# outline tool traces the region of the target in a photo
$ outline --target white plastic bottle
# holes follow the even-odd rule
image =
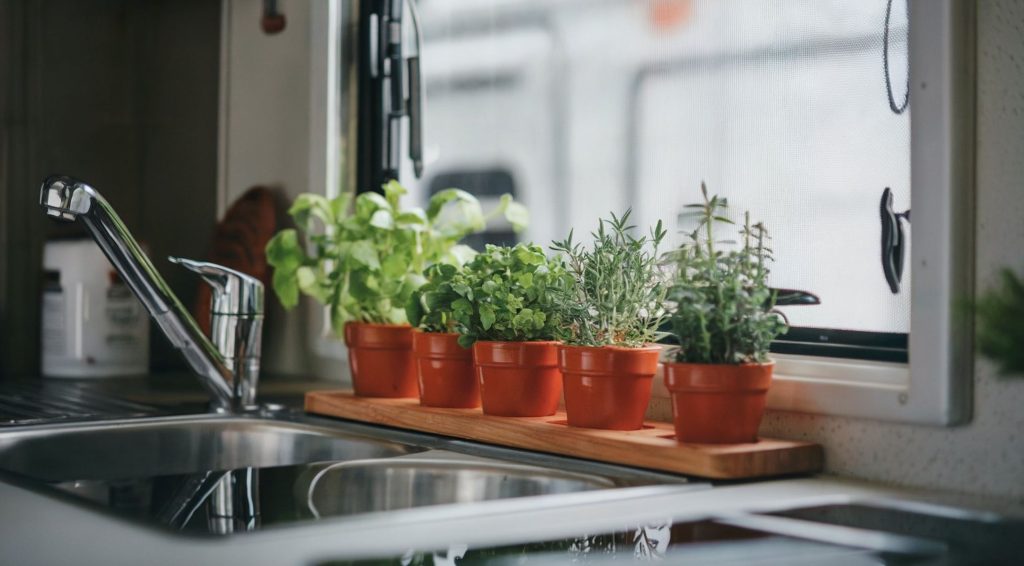
[[[44,286],[42,302],[42,372],[44,376],[74,378],[143,375],[149,371],[149,317],[143,306],[124,283],[98,247],[91,239],[50,241],[44,247]]]

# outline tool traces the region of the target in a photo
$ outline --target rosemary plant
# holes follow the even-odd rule
[[[773,312],[775,297],[767,282],[772,253],[767,245],[768,237],[767,229],[760,223],[751,224],[749,211],[740,230],[741,246],[728,249],[725,242],[718,240],[714,229],[717,225],[734,223],[726,216],[727,200],[718,196],[709,197],[706,187],[702,182],[703,203],[687,205],[686,212],[697,216],[697,227],[677,250],[667,255],[677,266],[675,280],[670,289],[668,299],[676,304],[670,319],[672,328],[681,345],[675,357],[679,363],[732,364],[766,362],[771,341],[787,328],[781,316]]]
[[[559,289],[560,296],[555,305],[559,322],[558,338],[567,344],[598,347],[608,345],[638,347],[658,340],[663,335],[658,330],[666,317],[664,305],[668,286],[658,261],[658,248],[667,234],[660,221],[646,236],[636,237],[631,234],[635,227],[628,224],[631,211],[627,210],[621,217],[612,213],[610,219],[601,219],[590,248],[573,241],[572,230],[566,240],[553,242],[551,249],[565,255],[567,271],[572,275],[571,283]]]

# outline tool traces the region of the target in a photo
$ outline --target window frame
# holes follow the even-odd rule
[[[866,418],[921,424],[951,426],[968,422],[972,411],[973,323],[962,302],[973,295],[974,93],[975,8],[972,2],[961,0],[908,0],[910,27],[909,35],[911,130],[911,202],[914,211],[912,233],[914,244],[907,259],[913,273],[911,280],[911,331],[908,338],[909,363],[900,363],[777,354],[774,382],[768,398],[769,409]]]
[[[911,129],[911,198],[914,211],[912,231],[914,242],[906,262],[911,266],[911,331],[908,338],[909,362],[775,353],[775,379],[768,398],[769,409],[944,426],[962,424],[970,420],[973,359],[973,325],[968,312],[959,305],[973,294],[974,90],[975,6],[968,0],[907,0],[911,25],[909,33]],[[312,147],[309,164],[314,184],[332,194],[342,185],[351,186],[355,179],[338,179],[338,146],[331,143],[332,132],[313,126],[337,110],[337,101],[353,94],[358,85],[346,84],[350,70],[328,79],[328,73],[311,77],[317,92],[333,91],[326,98],[335,102],[324,107],[314,106],[311,113]],[[322,319],[315,315],[311,325],[319,330],[310,348],[316,355],[336,360],[345,356],[336,338],[325,336]],[[336,49],[338,38],[331,30],[314,38],[314,55]],[[324,11],[337,19],[339,0],[329,0]],[[341,124],[340,135],[348,140],[354,139],[352,124]],[[659,380],[653,391],[655,398],[669,396]],[[340,160],[353,160],[350,150]],[[324,71],[319,63],[312,68]]]

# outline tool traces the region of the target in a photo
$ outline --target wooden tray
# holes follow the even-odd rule
[[[356,397],[349,391],[308,392],[305,397],[305,410],[311,413],[430,433],[511,447],[716,479],[742,479],[815,472],[822,469],[823,453],[821,446],[813,443],[762,438],[756,443],[727,445],[685,444],[675,442],[672,424],[651,422],[638,431],[614,431],[568,427],[563,412],[549,417],[511,418],[484,415],[479,409],[445,409],[420,406],[418,399],[388,399]]]

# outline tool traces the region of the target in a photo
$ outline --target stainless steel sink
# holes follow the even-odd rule
[[[318,471],[304,491],[311,513],[320,517],[398,510],[435,505],[479,502],[519,497],[570,493],[617,487],[612,480],[598,476],[567,472],[432,451],[410,457],[386,460],[345,462],[329,465]]]
[[[226,534],[259,529],[269,525],[335,516],[397,511],[431,505],[458,505],[512,498],[549,495],[669,482],[685,483],[685,479],[601,464],[485,446],[428,435],[309,417],[292,413],[245,417],[218,415],[151,418],[76,425],[66,424],[34,426],[0,430],[0,477],[103,508],[114,513],[172,529],[200,533]]]
[[[185,419],[177,418],[66,427],[47,427],[32,431],[0,433],[0,469],[29,478],[50,482],[81,480],[111,480],[229,470],[250,467],[260,468],[301,464],[320,461],[336,461],[380,458],[418,452],[425,448],[343,433],[335,428],[254,418],[202,416]]]

